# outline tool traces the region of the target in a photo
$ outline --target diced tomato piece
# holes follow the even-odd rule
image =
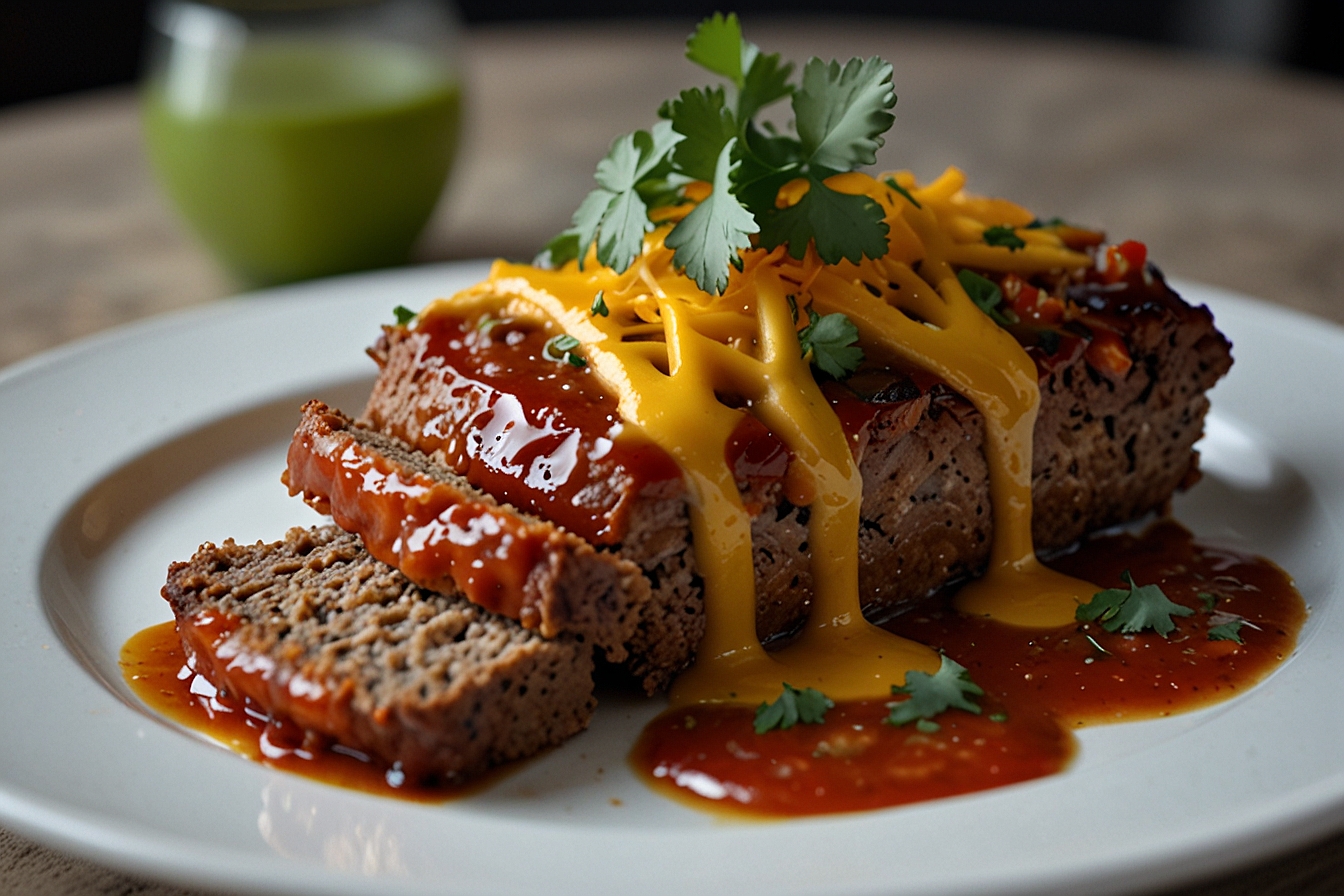
[[[1098,266],[1106,283],[1115,283],[1125,279],[1133,272],[1142,273],[1146,262],[1147,250],[1145,244],[1130,239],[1119,244],[1108,246],[1098,257]]]
[[[1032,285],[1018,275],[1010,273],[1003,278],[1000,287],[1005,298],[1020,318],[1047,324],[1056,324],[1063,318],[1065,306],[1062,300]]]
[[[1133,361],[1122,338],[1114,332],[1103,330],[1094,330],[1092,339],[1085,351],[1084,356],[1088,363],[1109,378],[1116,379],[1124,377],[1132,367]]]

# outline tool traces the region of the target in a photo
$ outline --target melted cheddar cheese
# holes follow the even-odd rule
[[[428,307],[422,316],[476,310],[537,321],[579,341],[575,350],[618,400],[621,417],[665,450],[680,465],[688,493],[696,567],[705,586],[706,632],[694,665],[672,686],[673,703],[758,702],[776,698],[782,683],[819,689],[835,700],[883,697],[913,669],[936,672],[940,661],[933,650],[866,623],[858,594],[858,535],[863,483],[845,434],[799,350],[798,331],[809,307],[820,314],[843,313],[857,326],[866,355],[927,369],[973,403],[984,418],[994,524],[989,573],[964,588],[957,601],[961,611],[1031,628],[1066,625],[1095,588],[1047,569],[1037,561],[1031,539],[1031,442],[1039,398],[1035,365],[1021,346],[974,304],[956,276],[961,268],[1029,275],[1092,265],[1090,256],[1070,250],[1050,228],[1016,230],[1026,246],[1014,249],[986,244],[983,231],[1000,224],[1025,229],[1034,216],[1011,202],[966,195],[962,172],[951,169],[921,188],[907,172],[891,175],[909,197],[864,173],[839,174],[826,182],[837,191],[868,195],[881,204],[889,231],[885,257],[826,265],[811,246],[800,260],[780,248],[745,250],[722,296],[708,295],[675,268],[664,237],[689,207],[668,210],[666,221],[646,237],[643,254],[622,274],[601,266],[590,255],[582,269],[573,261],[555,271],[497,261],[486,282]],[[803,631],[789,646],[769,652],[758,642],[750,517],[725,457],[725,444],[746,413],[755,416],[788,447],[793,457],[783,485],[789,502],[808,507],[814,599]],[[806,183],[781,189],[780,203],[797,202]],[[608,314],[593,310],[599,293]]]

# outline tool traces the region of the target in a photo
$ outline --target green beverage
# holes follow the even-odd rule
[[[441,194],[456,146],[460,99],[457,83],[449,68],[423,50],[389,43],[269,39],[247,43],[225,59],[203,59],[199,65],[170,65],[146,83],[144,122],[151,161],[180,210],[227,268],[249,283],[260,285],[403,263]]]

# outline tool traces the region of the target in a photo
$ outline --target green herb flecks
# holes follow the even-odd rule
[[[399,326],[406,326],[418,316],[416,312],[403,305],[396,305],[393,310],[396,323]]]
[[[798,723],[817,724],[824,722],[826,711],[834,706],[833,701],[812,687],[797,689],[785,682],[780,696],[770,703],[763,703],[757,708],[754,721],[754,729],[757,734],[763,734],[775,729],[787,729]]]
[[[580,343],[579,339],[567,334],[562,334],[553,337],[546,342],[543,348],[543,354],[552,360],[566,362],[577,368],[584,368],[587,363],[583,357],[573,351]]]
[[[605,301],[604,291],[599,290],[593,300],[590,310],[590,316],[596,316],[607,317],[609,314],[609,309]]]
[[[992,281],[967,269],[963,269],[958,272],[958,279],[971,301],[1000,326],[1008,326],[1020,322],[1017,314],[1008,307],[999,308],[1004,298],[1000,287]]]
[[[885,185],[903,197],[917,209],[922,209],[922,206],[907,189],[903,187],[892,177],[887,177],[882,181]]]
[[[889,714],[885,721],[889,724],[900,726],[916,720],[931,720],[947,710],[955,708],[979,715],[981,708],[970,698],[983,696],[983,690],[971,680],[965,668],[943,654],[939,670],[933,675],[913,670],[906,673],[904,686],[892,686],[892,695],[907,695],[908,699],[887,704]]]
[[[1129,634],[1151,629],[1165,638],[1176,627],[1172,616],[1193,616],[1194,610],[1170,601],[1157,585],[1137,586],[1129,572],[1125,571],[1121,577],[1128,584],[1128,589],[1108,589],[1096,593],[1091,601],[1076,608],[1076,618],[1081,622],[1097,621],[1107,631]]]
[[[1025,248],[1026,243],[1021,237],[1017,235],[1013,227],[1005,225],[997,225],[986,228],[983,232],[982,237],[984,242],[991,246],[1008,248],[1011,252]]]
[[[1232,641],[1239,644],[1244,643],[1239,630],[1246,624],[1245,620],[1236,619],[1221,624],[1212,626],[1208,629],[1207,636],[1209,641]]]
[[[812,364],[834,379],[841,380],[853,373],[864,360],[864,353],[857,344],[859,337],[858,329],[846,315],[838,313],[821,316],[808,308],[809,322],[798,334],[803,358],[809,357]]]
[[[600,263],[624,272],[639,252],[645,235],[655,227],[650,212],[689,201],[687,186],[692,182],[707,182],[711,191],[673,227],[664,242],[674,251],[673,262],[705,291],[719,294],[726,288],[731,268],[741,266],[741,252],[756,244],[769,250],[784,244],[792,257],[802,258],[811,244],[825,263],[881,257],[887,248],[887,227],[880,204],[869,197],[836,192],[824,182],[830,176],[872,164],[895,117],[889,111],[896,101],[891,81],[892,67],[878,58],[854,59],[844,64],[813,59],[804,66],[798,84],[791,83],[795,67],[743,40],[737,16],[717,14],[699,24],[687,42],[687,58],[727,81],[729,86],[688,89],[662,105],[656,127],[619,137],[596,169],[597,186],[575,212],[569,228],[546,246],[553,266],[577,258],[581,266],[591,249]],[[782,134],[754,119],[762,109],[787,98],[792,104],[794,134]],[[776,209],[776,198],[782,185],[801,178],[808,188],[795,205]]]

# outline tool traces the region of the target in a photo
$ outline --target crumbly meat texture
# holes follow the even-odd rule
[[[454,580],[472,601],[517,620],[551,638],[567,631],[591,642],[613,663],[624,660],[638,620],[650,599],[649,583],[637,565],[613,553],[596,551],[587,542],[547,521],[503,505],[439,463],[397,439],[360,426],[320,401],[307,402],[290,446],[285,481],[290,490],[345,529],[359,534],[371,555],[398,568],[417,585],[432,590],[454,590]]]
[[[413,780],[459,781],[495,764],[532,755],[585,729],[594,708],[591,647],[567,635],[548,640],[508,619],[487,612],[460,597],[421,590],[394,569],[368,556],[357,537],[332,526],[307,530],[295,527],[276,543],[203,545],[190,561],[173,564],[162,593],[172,607],[185,646],[199,671],[224,691],[249,697],[267,712],[400,767]]]
[[[1207,308],[1190,308],[1159,282],[1139,296],[1081,286],[1071,297],[1092,313],[1092,323],[1119,331],[1134,363],[1124,375],[1109,374],[1092,365],[1081,350],[1065,360],[1040,360],[1041,408],[1036,422],[1033,464],[1033,538],[1043,554],[1066,548],[1091,530],[1116,525],[1164,508],[1174,491],[1198,478],[1196,442],[1201,435],[1208,391],[1231,365],[1230,345],[1216,330]],[[978,574],[987,562],[993,522],[980,416],[965,400],[936,385],[913,398],[880,407],[863,430],[858,460],[864,483],[860,538],[860,590],[867,615],[885,618],[946,585]],[[632,643],[627,667],[652,692],[664,687],[692,659],[704,627],[702,583],[696,571],[684,494],[641,494],[631,505],[619,553],[644,569],[654,594]],[[778,484],[743,483],[745,503],[757,509],[753,524],[758,632],[766,640],[794,631],[807,614],[812,592],[806,540],[808,509],[787,503]],[[435,416],[434,371],[425,370],[418,340],[406,328],[389,328],[372,353],[382,369],[363,417],[370,426],[417,446],[428,415],[438,427],[453,419],[450,399]]]

